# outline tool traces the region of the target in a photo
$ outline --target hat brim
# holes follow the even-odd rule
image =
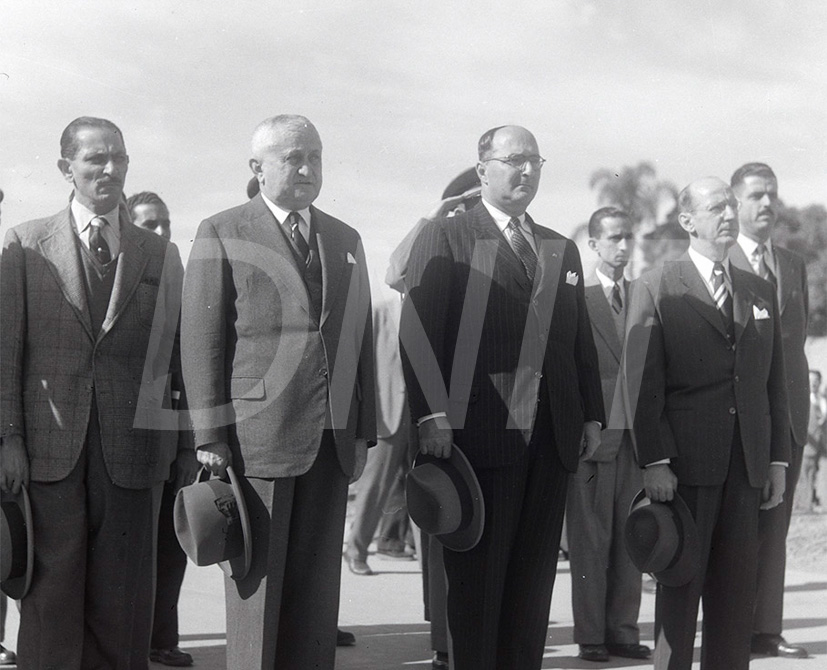
[[[432,535],[437,539],[447,548],[453,551],[462,552],[472,549],[478,544],[484,531],[485,513],[485,507],[482,492],[476,475],[469,461],[460,448],[453,444],[449,461],[456,469],[467,485],[469,490],[471,503],[471,517],[468,523],[458,530],[442,534]],[[414,468],[426,462],[436,462],[442,459],[420,453],[416,457],[413,464]]]
[[[26,596],[31,586],[34,567],[34,538],[31,506],[26,486],[21,486],[21,493],[13,494],[9,492],[2,492],[2,498],[16,503],[22,508],[26,530],[26,549],[27,553],[25,574],[15,578],[9,579],[0,584],[0,590],[13,600],[19,600]]]
[[[251,565],[252,555],[252,536],[249,517],[243,492],[239,480],[232,467],[228,466],[227,471],[237,506],[243,535],[244,549],[243,553],[235,558],[217,563],[222,571],[234,580],[242,580],[248,573]]]
[[[681,543],[678,551],[678,555],[674,562],[665,569],[652,572],[653,577],[660,583],[670,587],[680,587],[691,581],[697,574],[700,567],[700,539],[695,521],[687,505],[681,496],[675,491],[672,501],[660,503],[648,503],[665,505],[669,507],[676,516],[680,525],[679,534]],[[645,490],[641,490],[634,498],[630,507],[630,513],[646,499]]]

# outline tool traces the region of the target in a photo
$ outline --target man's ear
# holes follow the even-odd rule
[[[476,172],[480,180],[481,184],[487,184],[486,168],[486,164],[480,160],[476,166]]]
[[[587,243],[589,248],[593,251],[597,252],[597,241],[593,238],[589,238]]]
[[[694,222],[693,222],[691,213],[686,212],[681,212],[678,217],[678,221],[682,228],[687,231],[691,235],[695,230]]]
[[[67,159],[62,157],[57,160],[57,166],[66,181],[73,184],[73,174],[70,161]]]

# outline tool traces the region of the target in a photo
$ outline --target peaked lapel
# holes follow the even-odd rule
[[[676,261],[680,280],[686,289],[684,297],[692,308],[694,309],[717,330],[725,339],[727,334],[721,314],[713,302],[706,285],[693,262],[687,254]]]
[[[469,227],[473,230],[476,241],[489,240],[496,241],[497,245],[496,264],[498,270],[513,280],[522,291],[531,292],[532,286],[518,257],[500,230],[484,205],[480,201],[469,214]]]
[[[122,207],[119,212],[119,221],[121,236],[121,240],[112,292],[106,315],[97,339],[104,337],[111,329],[123,311],[138,285],[149,258],[143,247],[144,242]]]
[[[538,226],[526,215],[531,227],[538,250],[538,262],[537,277],[535,277],[535,298],[538,299],[543,293],[552,296],[552,306],[557,295],[565,255],[567,240],[554,234],[551,230]]]
[[[53,230],[51,234],[39,241],[38,245],[44,257],[48,260],[47,264],[62,292],[92,341],[96,339],[92,331],[91,319],[86,291],[84,274],[79,253],[77,236],[72,226],[69,206],[54,218],[51,224]]]
[[[280,228],[280,224],[265,203],[259,193],[246,206],[245,217],[239,224],[238,232],[240,239],[260,245],[266,249],[274,251],[289,269],[289,277],[285,279],[284,284],[296,297],[296,301],[312,320],[314,319],[309,308],[309,297],[299,264],[291,244]],[[279,273],[283,272],[280,267]]]
[[[315,235],[319,252],[322,275],[322,311],[319,326],[323,325],[329,315],[341,281],[340,279],[346,265],[346,257],[345,244],[341,237],[337,228],[329,224],[327,215],[311,205],[311,234]]]
[[[587,308],[591,323],[594,329],[605,342],[612,355],[620,362],[622,350],[622,345],[617,335],[617,330],[609,303],[606,299],[602,285],[598,284],[586,287],[585,292],[585,297]]]
[[[749,321],[752,317],[752,307],[755,303],[755,297],[741,276],[745,272],[736,267],[730,266],[733,291],[733,316],[735,328],[735,336],[736,344],[738,343]]]
[[[778,285],[779,314],[783,314],[786,306],[789,300],[796,282],[796,269],[792,261],[784,252],[785,250],[774,247]]]

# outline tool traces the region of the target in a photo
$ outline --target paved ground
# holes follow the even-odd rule
[[[422,621],[421,578],[417,563],[386,560],[373,556],[369,560],[377,574],[368,578],[352,575],[343,564],[342,581],[341,627],[357,635],[357,646],[338,650],[336,670],[396,670],[430,668],[428,626]],[[788,571],[785,623],[785,634],[790,641],[805,646],[813,657],[808,661],[783,660],[760,657],[753,658],[751,668],[812,670],[827,669],[827,564],[821,570],[804,572],[794,570]],[[181,601],[181,646],[192,652],[199,670],[224,670],[225,629],[222,574],[217,567],[199,568],[191,565],[185,580]],[[562,562],[560,567],[550,614],[549,634],[543,668],[648,668],[652,664],[616,659],[610,664],[587,663],[576,658],[577,646],[573,643],[570,598],[570,576],[567,562]],[[652,645],[654,596],[644,592],[640,617],[643,642]],[[12,649],[16,638],[18,619],[15,609],[10,607],[7,638]],[[153,670],[164,666],[152,665]]]

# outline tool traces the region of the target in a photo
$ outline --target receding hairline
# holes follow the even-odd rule
[[[497,134],[501,131],[507,129],[517,129],[528,134],[533,140],[536,146],[537,140],[533,133],[526,128],[515,124],[508,124],[494,127],[482,134],[478,141],[478,160],[484,160],[492,150],[493,142]]]
[[[253,133],[251,141],[251,150],[254,157],[259,156],[260,152],[273,144],[275,135],[303,134],[309,132],[316,136],[321,144],[320,134],[313,123],[303,115],[283,114],[267,118],[258,124]]]
[[[679,213],[693,213],[697,203],[696,196],[699,188],[705,185],[710,187],[714,184],[719,187],[723,187],[726,190],[731,188],[728,184],[718,177],[712,176],[708,176],[693,181],[686,186],[680,191],[677,201]]]

